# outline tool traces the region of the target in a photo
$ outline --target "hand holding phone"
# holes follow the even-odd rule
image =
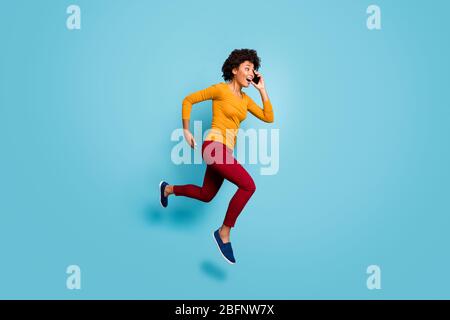
[[[253,81],[255,84],[259,84],[258,83],[260,79],[260,77],[256,75],[256,74],[253,70],[254,76]]]

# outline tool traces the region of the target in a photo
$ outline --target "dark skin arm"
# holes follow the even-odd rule
[[[190,119],[184,119],[182,120],[183,126],[183,130],[186,141],[191,147],[195,149],[197,145],[195,140],[192,134],[189,129],[190,123]]]

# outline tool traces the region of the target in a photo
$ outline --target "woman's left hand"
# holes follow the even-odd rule
[[[262,74],[255,70],[254,73],[260,78],[258,83],[257,84],[253,82],[253,79],[251,83],[252,83],[254,87],[260,91],[264,89],[265,87],[264,83],[264,79],[262,75]]]

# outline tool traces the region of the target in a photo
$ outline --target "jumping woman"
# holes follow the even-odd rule
[[[161,181],[159,186],[160,200],[162,206],[167,208],[168,198],[171,194],[193,198],[209,203],[217,193],[225,178],[236,185],[238,189],[230,201],[222,226],[213,233],[214,238],[219,250],[228,263],[235,264],[235,260],[230,240],[230,232],[243,208],[256,190],[255,184],[251,176],[233,156],[233,152],[240,123],[245,120],[248,111],[261,120],[269,123],[274,121],[272,106],[265,88],[263,75],[257,71],[260,66],[260,59],[255,50],[247,49],[236,49],[231,53],[222,66],[223,78],[226,82],[219,83],[189,95],[182,101],[182,120],[185,140],[193,149],[197,145],[192,134],[189,129],[192,105],[207,100],[212,100],[212,123],[211,128],[202,145],[202,157],[207,164],[206,170],[202,186],[189,185],[170,185],[165,181]],[[241,88],[247,88],[251,84],[258,90],[261,96],[263,108],[259,107]]]

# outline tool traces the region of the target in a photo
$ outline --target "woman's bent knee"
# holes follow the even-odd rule
[[[204,202],[211,202],[215,196],[215,194],[213,193],[203,193],[201,198],[200,200]]]
[[[256,190],[256,186],[253,180],[253,179],[249,180],[242,186],[242,190],[243,189],[253,194]]]

